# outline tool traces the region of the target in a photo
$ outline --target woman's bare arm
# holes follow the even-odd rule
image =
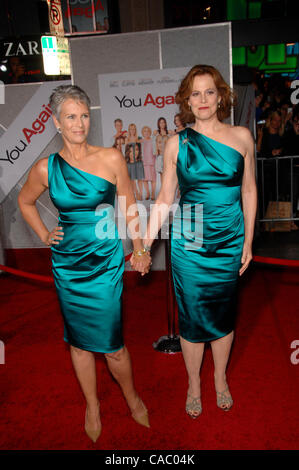
[[[254,142],[252,137],[249,131],[247,131],[245,136],[246,140],[246,147],[247,151],[244,160],[244,169],[241,193],[242,191],[242,202],[245,226],[245,236],[244,243],[252,243],[253,240],[255,221],[257,206],[257,192],[255,172]]]
[[[179,147],[179,139],[178,135],[172,136],[174,137],[169,138],[166,144],[164,154],[164,166],[162,178],[162,185],[158,196],[151,212],[150,218],[148,222],[147,229],[144,240],[144,244],[150,247],[157,235],[168,215],[171,207],[173,203],[178,182],[176,171],[176,163]]]
[[[116,183],[119,206],[126,220],[126,225],[128,226],[135,253],[140,252],[140,256],[132,256],[131,261],[134,268],[144,274],[148,272],[151,259],[150,258],[149,254],[141,254],[141,253],[144,248],[142,238],[138,208],[136,202],[126,162],[122,154],[118,150],[114,149],[113,150],[109,149],[110,154],[109,159],[110,164],[112,164],[116,175]]]
[[[22,214],[25,220],[38,236],[46,245],[57,244],[60,242],[52,240],[50,238],[61,239],[60,235],[64,235],[61,231],[61,227],[56,227],[51,233],[44,224],[40,216],[36,206],[36,202],[43,192],[45,192],[48,187],[48,176],[47,163],[48,159],[41,159],[35,164],[30,171],[27,179],[18,196],[18,203]]]
[[[245,230],[242,260],[241,261],[243,265],[240,271],[240,276],[244,272],[252,258],[252,244],[254,233],[255,222],[257,207],[257,192],[255,172],[255,159],[254,142],[250,132],[246,129],[243,130],[246,147],[246,152],[244,162],[244,169],[241,192],[244,221],[244,226]]]

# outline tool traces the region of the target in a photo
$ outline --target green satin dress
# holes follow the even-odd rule
[[[55,284],[64,321],[64,340],[74,346],[84,350],[106,353],[113,352],[123,347],[122,326],[122,297],[124,262],[123,248],[114,221],[114,205],[116,186],[105,179],[76,168],[67,163],[59,154],[55,153],[49,156],[48,163],[48,177],[50,198],[59,212],[58,225],[63,227],[64,239],[57,245],[52,245],[52,266]]]
[[[234,329],[236,310],[238,281],[244,238],[244,220],[241,205],[241,186],[244,167],[244,158],[237,150],[203,135],[191,128],[187,128],[179,133],[179,151],[177,161],[177,173],[181,196],[178,207],[173,220],[171,250],[171,258],[174,286],[178,307],[180,336],[190,342],[208,342],[227,335]]]

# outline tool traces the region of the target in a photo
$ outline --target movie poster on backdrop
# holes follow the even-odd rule
[[[184,128],[184,123],[180,122],[178,114],[178,108],[175,102],[175,95],[182,79],[186,75],[188,68],[178,68],[98,75],[100,99],[103,145],[109,147],[114,146],[121,151],[126,161],[136,199],[149,202],[155,200],[161,185],[161,177],[163,169],[163,157],[165,145],[169,137]]]

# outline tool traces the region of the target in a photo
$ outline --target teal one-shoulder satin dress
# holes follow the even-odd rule
[[[114,206],[116,186],[107,180],[71,166],[57,153],[48,156],[48,172],[49,194],[53,203],[59,211],[58,225],[63,227],[64,237],[57,245],[52,245],[52,267],[55,284],[64,321],[64,340],[74,346],[89,351],[107,353],[116,351],[123,347],[122,324],[122,299],[124,260],[123,246],[118,234],[114,219]]]
[[[244,238],[244,221],[241,203],[241,188],[244,165],[244,157],[235,149],[205,136],[189,127],[179,133],[179,151],[177,161],[177,173],[181,197],[173,220],[171,250],[171,260],[174,285],[178,308],[180,336],[190,342],[209,342],[227,335],[233,330],[236,316],[238,282]]]

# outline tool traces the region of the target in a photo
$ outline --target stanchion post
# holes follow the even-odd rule
[[[168,326],[168,335],[162,336],[155,342],[153,344],[154,349],[161,352],[172,354],[176,353],[181,351],[180,341],[178,336],[175,331],[176,303],[173,283],[172,279],[171,262],[171,239],[170,235],[171,227],[169,224],[168,229],[168,233],[164,240],[165,248],[166,279],[166,291],[167,304]]]
[[[0,264],[3,265],[5,264],[4,247],[2,236],[2,233],[4,233],[4,230],[2,230],[4,226],[3,219],[3,212],[2,205],[0,205]],[[0,268],[0,274],[4,273],[3,272]],[[1,100],[0,102],[1,104]]]

